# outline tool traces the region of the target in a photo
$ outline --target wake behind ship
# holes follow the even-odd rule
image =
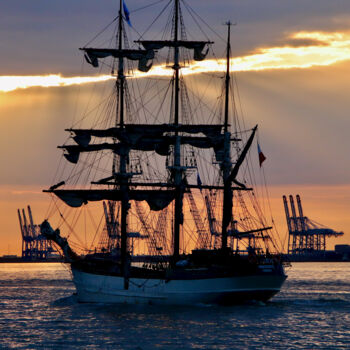
[[[57,205],[57,197],[78,212],[88,208],[90,202],[102,201],[106,225],[95,252],[82,255],[72,250],[67,239],[60,235],[60,229],[54,230],[46,219],[41,226],[41,233],[60,246],[66,258],[70,263],[79,302],[181,304],[212,303],[232,304],[249,300],[267,301],[279,291],[286,277],[281,258],[274,239],[272,226],[268,225],[251,183],[255,183],[252,176],[253,168],[249,161],[251,147],[257,132],[257,126],[247,130],[241,128],[242,122],[237,113],[230,70],[230,34],[231,22],[227,22],[226,69],[223,86],[213,106],[213,96],[193,85],[193,80],[188,82],[182,69],[196,61],[204,61],[214,43],[206,37],[204,41],[188,40],[184,19],[187,11],[199,26],[196,12],[183,0],[170,0],[161,11],[162,16],[169,10],[168,20],[160,40],[145,40],[146,32],[133,45],[128,41],[126,26],[131,24],[130,13],[125,3],[121,0],[113,46],[100,48],[88,46],[82,48],[86,61],[94,67],[106,66],[117,78],[102,113],[97,113],[93,126],[83,127],[86,115],[69,130],[74,143],[63,144],[64,156],[73,166],[68,176],[47,190]],[[152,63],[158,59],[174,72],[168,82],[162,78],[158,83],[151,73]],[[68,236],[75,230],[59,209],[60,223]],[[145,74],[140,83],[134,66],[135,62],[139,72]],[[208,87],[212,86],[213,77],[209,77]],[[155,23],[161,16],[157,16],[151,23]]]

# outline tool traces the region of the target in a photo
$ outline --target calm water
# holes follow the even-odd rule
[[[78,304],[73,295],[75,290],[70,278],[70,271],[63,264],[0,264],[0,349],[176,349],[350,349],[350,263],[295,263],[288,271],[289,278],[280,294],[267,304],[262,304],[228,307],[208,306],[188,308],[183,307],[121,306]]]

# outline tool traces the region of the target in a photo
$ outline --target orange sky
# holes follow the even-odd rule
[[[285,236],[286,228],[282,199],[283,194],[300,194],[306,216],[336,230],[344,231],[344,237],[329,240],[328,248],[333,248],[334,243],[350,243],[350,221],[348,213],[350,209],[350,165],[348,154],[350,139],[348,135],[350,128],[349,117],[350,31],[345,2],[333,7],[329,1],[318,0],[314,2],[295,1],[291,4],[286,3],[255,2],[254,9],[246,2],[239,4],[228,4],[221,1],[201,4],[204,13],[210,13],[209,20],[220,24],[227,16],[226,6],[239,18],[239,25],[234,28],[232,36],[233,57],[231,63],[239,88],[236,101],[249,127],[259,123],[259,141],[267,158],[264,167],[270,187],[272,210],[280,234]],[[86,64],[80,70],[81,53],[74,51],[82,43],[81,30],[87,31],[87,37],[100,29],[102,22],[110,18],[110,4],[98,14],[99,26],[89,16],[96,13],[90,3],[83,14],[78,7],[70,19],[66,19],[66,9],[61,2],[48,6],[43,3],[35,9],[8,4],[2,25],[3,45],[7,48],[0,59],[0,119],[2,123],[0,130],[0,158],[2,165],[0,176],[0,254],[19,254],[21,246],[17,210],[31,204],[35,220],[38,224],[45,216],[49,199],[41,190],[52,184],[61,151],[55,148],[67,139],[64,129],[71,126],[72,121],[88,104],[93,105],[92,90],[98,94],[112,85],[108,71],[98,73]],[[205,71],[219,75],[224,69],[224,61],[209,59],[183,72],[190,76],[190,83],[201,89],[209,81],[201,73]],[[156,61],[152,75],[168,75],[169,71]],[[213,102],[217,97],[217,88],[209,84],[207,90]],[[48,33],[44,30],[48,23],[42,20],[51,16],[52,20]],[[224,44],[214,35],[222,54]],[[223,37],[225,29],[216,25],[216,29]],[[135,7],[135,2],[130,0],[129,8]],[[18,28],[11,22],[17,18]],[[100,81],[94,88],[92,81]],[[70,40],[66,41],[68,28]],[[33,28],[34,20],[37,28]]]
[[[269,191],[273,216],[276,226],[281,237],[282,242],[286,242],[287,229],[282,199],[283,194],[292,195],[300,194],[303,206],[305,216],[323,225],[331,228],[337,231],[344,231],[344,236],[337,238],[328,238],[327,249],[333,249],[334,244],[350,244],[350,218],[348,214],[350,206],[350,185],[328,186],[316,186],[284,185],[282,186],[270,186]],[[0,209],[2,221],[0,248],[0,254],[21,254],[21,238],[17,214],[17,208],[23,208],[30,204],[33,212],[35,223],[39,224],[45,218],[49,204],[49,197],[41,192],[41,186],[22,186],[19,190],[18,186],[0,186]],[[88,247],[95,232],[90,231],[87,240]]]
[[[341,243],[350,244],[350,220],[348,214],[350,207],[350,187],[347,183],[350,165],[345,161],[349,142],[342,135],[348,132],[345,126],[348,122],[344,113],[347,103],[346,92],[347,80],[344,72],[348,72],[347,63],[320,69],[289,70],[240,73],[238,79],[246,118],[253,123],[257,120],[260,125],[260,143],[267,158],[264,167],[270,188],[272,211],[283,242],[287,230],[285,220],[282,199],[283,194],[301,194],[305,215],[312,219],[338,231],[344,231],[344,237],[328,240],[327,248],[332,249],[334,244]],[[0,130],[0,154],[6,165],[1,174],[0,199],[1,226],[0,254],[20,254],[21,242],[17,214],[17,209],[31,205],[36,224],[45,218],[49,199],[41,190],[51,184],[61,151],[57,150],[56,146],[63,143],[67,136],[63,130],[70,125],[72,118],[72,106],[76,107],[73,96],[78,95],[75,87],[55,87],[53,88],[35,88],[0,94],[1,117],[6,127]],[[85,96],[90,96],[90,87],[80,90],[80,97],[84,102]],[[306,94],[318,103],[310,105],[310,100],[304,98]],[[328,95],[329,99],[323,99],[324,94]],[[316,124],[312,122],[316,117]]]

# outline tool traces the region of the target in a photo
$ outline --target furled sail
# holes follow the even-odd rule
[[[138,139],[135,135],[123,135],[127,137],[118,136],[121,142],[117,143],[113,143],[91,144],[85,145],[81,142],[77,145],[70,145],[58,146],[58,148],[64,148],[68,153],[64,154],[67,160],[75,164],[78,162],[80,153],[85,152],[92,152],[104,150],[110,150],[119,155],[127,155],[130,150],[149,151],[153,151],[162,156],[168,156],[170,151],[170,146],[175,144],[176,140],[176,136],[170,136],[166,135],[158,137],[152,137],[148,136],[144,137],[140,134]],[[219,153],[221,151],[224,140],[224,136],[220,134],[221,135],[208,137],[178,136],[180,139],[180,144],[185,145],[189,145],[198,148],[204,149],[213,148],[215,153]]]
[[[151,210],[156,211],[162,210],[170,204],[175,197],[175,190],[129,190],[125,192],[120,190],[107,190],[101,189],[77,190],[71,189],[73,190],[59,190],[47,191],[53,193],[68,205],[72,207],[79,207],[92,201],[110,200],[117,201],[125,200],[124,195],[126,193],[129,200],[142,201],[146,201],[148,204]]]
[[[208,137],[212,136],[214,137],[220,135],[222,132],[223,125],[219,124],[207,125],[209,124],[201,124],[193,125],[181,124],[177,125],[173,124],[158,124],[154,125],[144,124],[127,124],[122,127],[115,127],[107,129],[68,129],[66,130],[72,132],[76,135],[73,139],[79,144],[85,144],[87,140],[90,142],[89,136],[100,137],[113,137],[122,140],[123,137],[136,138],[148,135],[154,137],[160,136],[165,133],[176,132],[182,132],[192,134],[202,133]]]
[[[167,134],[177,132],[189,134],[194,134],[203,133],[206,137],[195,137],[190,135],[184,136],[180,136],[180,143],[189,145],[199,148],[214,148],[216,160],[221,161],[224,137],[222,130],[223,126],[221,124],[209,125],[190,125],[160,124],[156,125],[140,124],[128,124],[121,127],[115,127],[107,129],[66,129],[74,134],[74,139],[78,146],[74,145],[60,146],[69,152],[64,156],[72,163],[77,163],[81,152],[88,152],[109,149],[120,155],[123,151],[125,155],[127,150],[155,151],[158,155],[167,156],[169,153],[169,147],[175,143],[175,137]],[[91,137],[111,137],[120,141],[118,144],[111,144],[107,143],[90,145]]]
[[[115,144],[101,143],[103,144],[83,145],[72,145],[58,146],[58,148],[62,148],[66,150],[67,152],[68,153],[64,153],[65,158],[70,162],[74,164],[78,163],[80,155],[80,153],[85,152],[92,152],[104,150],[112,150],[117,154],[121,155],[122,154],[127,154],[129,148],[122,144],[121,143]]]
[[[131,60],[139,61],[138,68],[140,71],[147,72],[151,68],[152,64],[147,63],[154,58],[154,52],[152,49],[146,50],[120,49],[122,50],[106,48],[81,48],[80,50],[85,51],[85,57],[86,61],[94,67],[98,67],[99,63],[98,58],[105,58],[111,56],[117,58],[125,58]]]
[[[209,47],[204,51],[205,46],[214,43],[209,41],[192,41],[176,40],[178,41],[166,40],[147,41],[141,40],[136,42],[141,43],[146,50],[157,50],[161,49],[165,47],[183,47],[189,49],[194,49],[194,54],[193,59],[196,61],[200,61],[204,60],[209,50]]]

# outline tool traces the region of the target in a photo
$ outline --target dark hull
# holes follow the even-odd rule
[[[122,268],[120,264],[111,260],[91,257],[72,263],[73,280],[77,289],[78,300],[82,302],[133,303],[172,304],[218,304],[229,305],[243,303],[250,301],[260,301],[265,302],[278,293],[286,278],[284,273],[283,266],[280,262],[271,262],[271,260],[258,263],[235,257],[227,264],[216,265],[212,263],[208,266],[199,266],[194,263],[190,266],[182,267],[176,266],[164,268],[151,268],[131,266],[126,270]]]

